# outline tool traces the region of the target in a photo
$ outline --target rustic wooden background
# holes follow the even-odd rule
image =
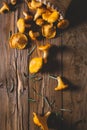
[[[67,111],[61,113],[64,119],[64,123],[65,124],[61,123],[61,130],[87,130],[87,20],[87,15],[86,0],[78,1],[80,0],[72,0],[66,15],[70,21],[70,26],[67,30],[60,32],[55,39],[47,40],[41,40],[42,44],[48,42],[54,45],[51,51],[51,62],[43,72],[39,76],[43,77],[43,80],[34,82],[32,80],[25,77],[24,73],[28,74],[28,68],[29,60],[33,57],[37,55],[36,49],[29,58],[27,53],[31,50],[32,46],[26,49],[22,50],[10,49],[8,42],[11,31],[13,35],[17,30],[16,23],[18,18],[23,17],[22,11],[28,9],[26,4],[21,0],[14,11],[1,15],[0,16],[0,130],[40,130],[33,124],[32,117],[33,117],[32,113],[33,111],[37,113],[41,114],[44,107],[44,112],[46,112],[50,109],[47,104],[42,101],[44,100],[34,92],[32,88],[36,89],[38,93],[41,93],[48,98],[50,102],[55,101],[52,107],[52,111],[57,112],[61,109],[67,109],[72,110],[71,112]],[[69,89],[65,91],[61,91],[55,92],[54,89],[57,84],[57,81],[49,78],[49,74],[57,75],[61,75],[65,78],[69,85]],[[30,97],[37,101],[36,103],[27,101]],[[1,6],[3,0],[0,0],[0,8]],[[8,4],[11,0],[7,0]]]

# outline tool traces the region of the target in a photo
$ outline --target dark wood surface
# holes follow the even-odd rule
[[[22,11],[28,9],[26,4],[21,0],[14,11],[4,14],[0,15],[0,130],[40,130],[33,123],[33,112],[37,113],[42,114],[44,107],[44,113],[50,110],[56,112],[60,112],[60,109],[68,109],[72,112],[65,111],[61,112],[62,116],[63,116],[64,120],[61,124],[61,130],[87,130],[87,21],[86,23],[87,17],[86,0],[83,0],[82,3],[77,0],[73,0],[68,10],[66,15],[70,21],[70,27],[66,30],[61,32],[56,38],[49,40],[42,40],[40,44],[44,44],[49,41],[53,46],[50,56],[52,57],[51,62],[47,67],[43,73],[40,73],[37,75],[43,77],[43,80],[34,82],[30,79],[25,78],[24,73],[28,74],[28,67],[30,59],[37,55],[36,49],[29,58],[28,53],[32,47],[28,47],[28,48],[23,50],[11,49],[9,46],[8,42],[10,35],[11,30],[12,34],[17,32],[16,22],[18,18],[23,17]],[[49,78],[49,74],[58,75],[62,75],[69,85],[69,89],[62,91],[53,91],[57,84],[57,81]],[[55,101],[51,110],[44,100],[40,97],[34,92],[32,88],[36,89],[38,93],[40,93],[48,98],[50,102]],[[37,101],[36,103],[27,101],[30,97]],[[0,0],[0,8],[1,6],[3,0]]]

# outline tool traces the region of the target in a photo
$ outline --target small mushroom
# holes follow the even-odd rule
[[[29,8],[29,9],[34,10],[42,6],[42,3],[36,0],[32,0],[31,3],[29,0],[29,2],[26,0],[25,1],[27,4]]]
[[[11,3],[12,5],[16,5],[17,1],[18,0],[11,0]]]
[[[33,74],[34,73],[35,73],[39,72],[43,65],[43,58],[41,57],[37,57],[33,58],[30,62],[29,67],[29,72]]]
[[[67,19],[63,19],[59,21],[57,25],[58,28],[61,29],[66,29],[69,25],[69,21]]]
[[[39,19],[36,19],[36,25],[41,26],[46,22],[41,18],[37,18]]]
[[[55,89],[56,91],[65,89],[69,86],[66,84],[65,84],[60,76],[58,76],[57,78],[58,84],[56,88],[55,86]]]
[[[46,12],[42,14],[42,18],[49,23],[53,23],[57,21],[60,15],[58,11],[54,10],[53,11],[47,10],[48,11],[44,11]]]
[[[10,9],[8,4],[6,3],[8,2],[3,2],[3,5],[0,9],[0,14],[6,12],[4,11],[9,11]]]
[[[30,28],[32,26],[30,24],[26,24],[24,19],[23,18],[19,18],[17,22],[17,27],[20,33],[24,33],[26,29],[26,28]]]
[[[9,40],[9,44],[11,48],[24,49],[26,46],[28,42],[28,38],[26,37],[27,36],[21,33],[16,33],[12,35]]]
[[[30,29],[29,34],[30,38],[33,40],[37,40],[37,37],[41,36],[40,35],[40,33],[38,32],[34,32],[31,30]]]
[[[25,18],[24,17],[25,21],[31,21],[33,18],[33,16],[28,14],[26,11],[23,11],[23,14]]]
[[[53,24],[46,24],[42,26],[42,35],[47,38],[50,39],[55,37],[56,35],[56,28],[57,27],[53,26]]]
[[[47,120],[49,116],[49,115],[52,113],[48,111],[47,113],[42,116],[38,115],[34,112],[33,113],[33,120],[34,124],[38,126],[43,130],[49,130],[47,123]]]
[[[31,7],[34,9],[36,9],[42,6],[42,3],[36,0],[32,0],[31,3]]]
[[[37,10],[34,16],[34,20],[35,20],[43,14],[46,10],[45,8],[37,8]]]
[[[42,45],[37,48],[41,51],[43,51],[43,56],[42,56],[44,60],[44,63],[47,63],[47,59],[49,54],[49,50],[51,46],[51,44],[47,43],[46,45]]]
[[[58,11],[53,11],[51,14],[51,16],[50,14],[47,20],[48,23],[53,23],[57,21],[60,15]]]

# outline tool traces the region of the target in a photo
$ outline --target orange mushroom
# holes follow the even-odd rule
[[[42,26],[45,22],[42,18],[38,18],[37,20],[36,18],[36,24],[40,26]]]
[[[54,11],[52,12],[48,12],[43,14],[42,17],[42,18],[48,22],[49,23],[53,23],[57,21],[60,15],[58,11]]]
[[[9,11],[10,9],[8,4],[6,3],[8,2],[3,2],[3,5],[0,9],[0,14],[6,11]]]
[[[32,59],[31,60],[29,66],[29,72],[33,74],[34,73],[35,73],[39,72],[43,65],[43,58],[41,57],[36,57]]]
[[[30,38],[33,40],[37,40],[37,37],[41,36],[40,35],[40,33],[38,32],[34,32],[31,30],[30,29],[29,34]]]
[[[30,24],[26,24],[25,21],[25,19],[21,18],[19,18],[17,22],[17,27],[20,33],[24,33],[26,29],[26,28],[30,28],[32,26]]]
[[[35,20],[43,14],[46,10],[45,8],[37,8],[37,10],[34,16],[34,20]]]
[[[37,115],[34,111],[33,113],[33,120],[34,124],[38,126],[43,130],[49,130],[47,123],[47,119],[51,113],[52,112],[48,112],[43,116]]]
[[[27,4],[29,8],[29,9],[34,10],[35,10],[43,5],[42,4],[42,3],[36,0],[31,0],[31,3],[29,0],[29,2],[26,0],[25,1]]]
[[[55,89],[56,91],[65,89],[69,86],[66,84],[65,84],[60,76],[58,76],[57,78],[58,84],[56,88],[55,86]]]
[[[23,11],[23,13],[25,21],[31,21],[33,18],[33,16],[29,14],[25,11]]]
[[[46,24],[42,26],[42,35],[47,38],[50,39],[55,37],[56,35],[56,28],[57,27],[53,26],[53,24]]]
[[[18,33],[14,34],[10,37],[9,42],[9,44],[11,48],[24,49],[26,46],[28,42],[28,40],[26,36],[27,35],[25,35],[21,33]]]
[[[66,29],[69,25],[69,21],[67,19],[63,19],[59,21],[57,25],[58,28],[61,29]]]
[[[38,46],[38,49],[41,51],[43,51],[43,56],[42,56],[44,60],[44,63],[47,63],[47,59],[49,54],[49,50],[51,46],[52,45],[48,43],[45,45]]]
[[[11,0],[11,3],[12,5],[16,5],[17,1],[18,0]]]

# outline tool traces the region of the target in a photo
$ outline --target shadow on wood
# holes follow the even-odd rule
[[[58,55],[62,54],[61,53],[61,47],[60,47],[53,45],[49,50],[49,54],[47,59],[47,63],[43,65],[43,67],[41,71],[43,73],[48,73],[49,72],[50,73],[59,72],[61,68],[61,60],[62,59],[58,58]]]
[[[87,19],[87,0],[72,0],[72,1],[66,13],[66,18],[68,18],[70,22],[71,27],[74,26],[75,26],[86,21]]]
[[[78,86],[73,83],[66,78],[64,77],[62,77],[63,82],[68,85],[68,89],[67,87],[64,91],[68,90],[75,91],[79,91],[81,87],[82,86]]]
[[[59,46],[59,47],[55,45],[54,45],[50,48],[49,53],[47,60],[48,62],[47,63],[43,65],[43,67],[41,71],[41,73],[48,73],[49,72],[51,74],[56,73],[54,72],[59,73],[60,73],[62,68],[62,53],[65,52],[66,52],[70,55],[71,52],[72,54],[72,50],[70,48],[63,46]]]

